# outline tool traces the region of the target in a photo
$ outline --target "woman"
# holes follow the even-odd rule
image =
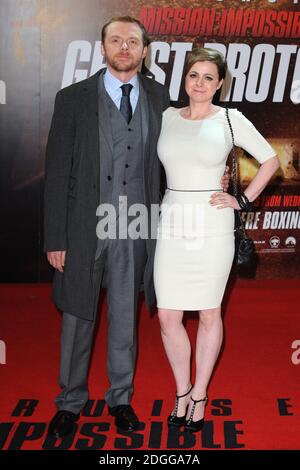
[[[158,144],[158,155],[165,169],[167,180],[167,189],[162,203],[154,265],[154,282],[163,344],[174,375],[177,390],[175,407],[168,419],[168,424],[177,426],[184,425],[187,431],[195,432],[203,428],[204,420],[204,408],[207,402],[207,387],[221,347],[223,332],[221,313],[221,303],[234,256],[234,209],[241,210],[247,204],[257,198],[279,166],[275,151],[244,115],[236,109],[229,109],[229,116],[236,144],[254,156],[261,165],[256,175],[238,201],[234,196],[222,191],[219,182],[232,146],[232,140],[224,108],[211,104],[216,91],[223,85],[227,67],[224,57],[213,49],[196,48],[189,54],[186,69],[185,88],[189,98],[189,106],[179,109],[170,107],[164,112],[162,128]],[[194,386],[191,385],[190,370],[191,345],[182,321],[185,310],[199,311],[199,321],[196,345],[196,374]]]

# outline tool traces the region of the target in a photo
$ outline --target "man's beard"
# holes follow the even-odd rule
[[[141,61],[141,58],[138,60],[129,59],[132,61],[124,63],[123,62],[123,61],[118,59],[117,57],[115,58],[110,59],[106,57],[106,63],[114,70],[118,72],[129,72],[138,68]]]

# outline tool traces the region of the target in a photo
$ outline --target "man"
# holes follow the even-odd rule
[[[45,249],[49,263],[55,268],[53,295],[55,303],[63,312],[61,342],[60,384],[62,391],[55,400],[58,410],[49,426],[49,433],[58,437],[72,433],[81,411],[88,399],[87,374],[101,284],[105,281],[107,289],[108,317],[108,353],[107,362],[110,387],[105,396],[109,412],[113,416],[118,430],[130,432],[138,428],[139,421],[130,403],[132,394],[136,344],[135,321],[139,291],[143,283],[146,303],[149,309],[155,298],[152,277],[155,239],[120,239],[98,239],[96,233],[97,218],[95,213],[99,204],[110,203],[117,209],[117,220],[123,211],[118,208],[119,196],[127,196],[127,205],[140,202],[148,208],[150,226],[150,204],[159,204],[160,166],[156,151],[163,111],[169,105],[169,96],[167,88],[139,74],[138,70],[142,60],[146,55],[149,41],[142,23],[130,17],[118,17],[110,20],[102,29],[102,54],[106,57],[107,68],[85,80],[58,91],[46,152],[45,209]]]

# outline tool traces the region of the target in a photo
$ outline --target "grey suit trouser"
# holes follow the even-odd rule
[[[147,257],[145,240],[140,239],[134,240],[118,240],[107,239],[100,256],[95,262],[93,277],[95,285],[95,301],[97,305],[101,286],[104,280],[107,288],[108,320],[108,340],[107,365],[110,387],[105,396],[106,401],[110,407],[122,404],[129,404],[133,390],[133,379],[136,356],[136,316],[140,289]],[[88,400],[87,376],[96,320],[96,314],[93,321],[78,318],[70,313],[64,312],[62,322],[61,345],[61,356],[59,382],[62,390],[55,400],[58,409],[79,413]]]

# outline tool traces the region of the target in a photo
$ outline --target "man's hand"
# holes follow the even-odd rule
[[[56,251],[52,252],[47,252],[47,258],[49,263],[56,269],[61,272],[63,272],[64,268],[65,261],[66,251]]]
[[[221,186],[224,192],[227,192],[229,187],[230,178],[229,171],[229,166],[226,166],[224,175],[222,176],[221,181]]]

